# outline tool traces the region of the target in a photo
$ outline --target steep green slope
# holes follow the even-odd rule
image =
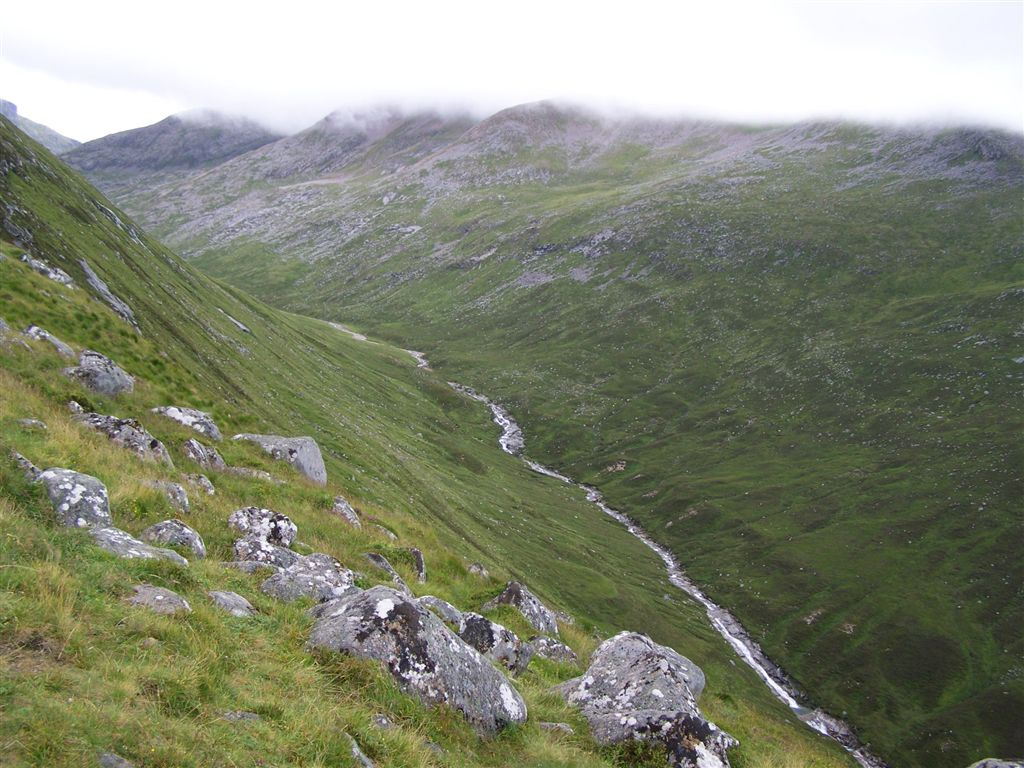
[[[193,255],[196,264],[282,306],[352,323],[426,350],[437,368],[507,404],[527,431],[529,454],[596,485],[676,552],[691,575],[730,609],[819,702],[849,715],[883,754],[902,765],[957,765],[988,752],[1024,752],[1019,720],[1024,688],[1018,678],[1022,621],[1021,345],[1024,154],[1020,137],[973,131],[902,131],[830,124],[751,128],[697,124],[615,124],[542,105],[511,110],[479,124],[448,148],[382,179],[363,167],[340,179],[231,182],[242,161],[175,187],[132,192],[132,208]]]
[[[100,477],[111,490],[115,519],[133,534],[172,513],[166,501],[144,483],[153,478],[180,479],[176,472],[146,463],[72,423],[63,403],[73,397],[102,412],[135,417],[168,446],[179,470],[196,471],[180,449],[189,431],[148,411],[168,403],[208,409],[228,434],[244,431],[313,434],[324,450],[330,483],[326,490],[310,486],[243,443],[222,443],[227,462],[286,475],[281,487],[213,471],[217,496],[195,498],[190,520],[207,539],[211,558],[184,571],[164,565],[113,559],[88,544],[79,532],[55,529],[41,490],[27,483],[7,457],[0,464],[0,510],[7,533],[0,544],[0,763],[15,765],[82,765],[101,748],[123,753],[144,765],[336,765],[348,759],[346,729],[358,738],[380,765],[627,765],[640,758],[628,749],[597,751],[584,735],[566,740],[538,729],[536,719],[580,721],[546,689],[576,670],[540,664],[520,681],[535,720],[493,743],[480,743],[458,716],[419,707],[372,665],[335,658],[313,660],[301,650],[310,622],[300,606],[283,606],[261,598],[255,578],[223,569],[216,562],[231,557],[227,513],[245,504],[265,504],[293,516],[307,545],[355,567],[370,547],[385,552],[409,575],[408,545],[423,547],[431,574],[426,590],[472,608],[496,592],[503,577],[516,575],[582,622],[568,637],[582,652],[592,648],[597,634],[631,627],[672,645],[705,667],[710,683],[701,703],[705,711],[744,742],[735,754],[734,766],[850,765],[848,758],[794,720],[706,625],[702,611],[672,592],[655,557],[631,536],[563,485],[538,476],[498,450],[487,411],[454,392],[400,349],[357,341],[323,322],[283,313],[202,276],[141,231],[48,153],[0,120],[0,195],[4,244],[0,264],[0,314],[13,329],[36,323],[76,347],[97,348],[140,379],[134,393],[114,401],[88,393],[58,372],[65,363],[44,342],[0,344],[0,450],[17,450],[42,466],[65,465]],[[141,579],[171,587],[186,596],[197,610],[185,621],[143,616],[120,600]],[[234,589],[252,598],[263,615],[250,626],[211,612],[204,593],[211,588]],[[357,534],[324,513],[339,491],[400,538],[396,545],[370,526]],[[139,334],[94,296],[79,260],[84,260],[134,312]],[[33,271],[17,257],[24,251],[70,273],[79,287],[65,288]],[[221,711],[253,709],[266,721],[251,728],[224,723]],[[483,560],[494,576],[482,582],[465,571],[469,560]],[[401,727],[383,733],[369,723],[373,712],[384,712]],[[45,433],[19,423],[30,416],[48,423]],[[525,633],[513,614],[500,619]],[[445,754],[435,754],[423,739],[440,744]]]

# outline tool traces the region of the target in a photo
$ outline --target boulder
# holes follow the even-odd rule
[[[220,431],[210,415],[200,410],[175,406],[153,407],[152,412],[166,417],[189,427],[208,438],[217,441],[221,440],[222,436]]]
[[[206,554],[205,544],[199,534],[193,529],[182,521],[174,519],[160,522],[145,529],[140,535],[141,540],[169,547],[179,547],[188,549],[199,559],[205,558]]]
[[[531,592],[519,582],[513,581],[508,583],[503,592],[483,606],[483,610],[490,610],[501,604],[511,605],[519,610],[530,624],[537,630],[543,633],[558,636],[558,630],[556,617],[553,611],[548,608]]]
[[[412,593],[402,577],[397,572],[386,558],[378,553],[371,552],[364,555],[373,565],[389,574],[397,589],[410,597]]]
[[[343,567],[333,558],[325,554],[315,553],[304,557],[300,557],[291,565],[267,578],[259,588],[263,593],[286,602],[291,602],[307,596],[318,602],[324,602],[341,596],[353,588],[354,576],[352,571]]]
[[[234,711],[226,711],[221,714],[222,719],[232,722],[257,722],[263,720],[259,714],[247,711],[236,710]]]
[[[387,538],[392,541],[398,541],[398,536],[393,532],[387,528],[379,524],[374,523],[374,526],[381,534]]]
[[[424,556],[421,550],[415,547],[408,548],[408,550],[412,556],[414,561],[417,573],[417,583],[426,583],[427,579],[427,574]]]
[[[445,704],[455,708],[483,735],[493,735],[509,724],[526,722],[527,710],[522,698],[501,672],[457,636],[439,619],[412,599],[388,587],[378,586],[365,591],[353,591],[323,606],[311,632],[308,648],[334,650],[381,661],[404,690],[427,703]]]
[[[297,534],[297,526],[286,516],[268,509],[256,507],[247,507],[235,511],[229,516],[228,523],[230,528],[245,535],[252,535],[260,537],[270,543],[287,547],[291,545]]]
[[[73,417],[79,422],[105,435],[112,441],[134,452],[143,458],[162,462],[173,467],[171,459],[163,443],[152,436],[134,419],[122,419],[112,416],[88,412]]]
[[[418,597],[419,604],[426,606],[445,621],[455,626],[459,626],[463,616],[463,612],[450,603],[440,598],[430,595]]]
[[[522,642],[518,636],[503,626],[476,613],[465,612],[459,624],[459,637],[485,656],[500,663],[518,677],[526,669],[533,654],[532,646]]]
[[[134,594],[126,600],[131,604],[141,606],[160,614],[172,615],[178,613],[190,613],[191,609],[187,601],[171,590],[146,584],[134,586]]]
[[[199,488],[208,495],[215,495],[216,491],[215,488],[209,479],[204,474],[190,474],[185,477],[189,483]]]
[[[542,730],[570,735],[576,733],[570,724],[559,722],[542,722],[537,723]]]
[[[56,282],[69,287],[75,287],[74,281],[68,273],[58,267],[52,266],[43,260],[33,257],[30,254],[26,253],[21,255],[21,261],[25,263],[36,272]]]
[[[238,561],[270,565],[281,569],[286,568],[296,563],[301,556],[285,547],[268,542],[265,538],[257,535],[248,535],[235,541],[233,548],[234,554]]]
[[[704,685],[704,676],[697,666],[671,649],[654,643],[650,638],[633,632],[623,632],[604,642],[593,654],[589,668],[583,676],[564,683],[557,687],[568,703],[578,705],[590,724],[592,736],[597,743],[604,745],[633,740],[659,742],[665,745],[673,768],[728,768],[727,750],[738,742],[703,718],[697,706],[697,698]]]
[[[1016,759],[1008,759],[986,758],[971,765],[969,768],[1024,768],[1024,760]]]
[[[189,439],[184,445],[183,449],[186,457],[205,469],[214,470],[225,470],[227,466],[226,463],[220,455],[214,448],[206,446],[197,440],[193,439]]]
[[[254,608],[246,598],[234,592],[228,591],[220,591],[214,590],[207,593],[215,605],[233,616],[240,617],[247,617],[255,614],[256,612]]]
[[[28,459],[24,456],[16,451],[11,451],[11,457],[22,471],[27,480],[34,482],[38,481],[42,471]]]
[[[107,526],[112,524],[108,494],[105,485],[97,478],[63,468],[51,468],[39,473],[38,480],[44,487],[62,525],[74,527]]]
[[[134,378],[108,358],[97,352],[90,350],[83,350],[79,356],[79,366],[63,370],[64,374],[78,381],[91,390],[97,393],[113,397],[125,392],[133,392]]]
[[[326,470],[320,450],[314,439],[310,437],[285,437],[273,435],[240,434],[234,436],[233,440],[245,440],[257,443],[268,454],[277,460],[287,461],[301,473],[318,485],[326,485],[327,479]]]
[[[75,356],[73,348],[41,327],[34,325],[29,325],[23,332],[24,335],[30,338],[49,342],[61,356],[72,360]]]
[[[152,481],[147,484],[162,492],[171,504],[181,512],[187,515],[190,510],[190,506],[187,492],[184,487],[179,484],[167,481]]]
[[[489,572],[481,563],[475,562],[469,565],[468,570],[470,574],[486,580],[489,578]]]
[[[166,559],[182,566],[187,566],[188,562],[184,557],[170,549],[155,547],[138,540],[125,531],[111,526],[90,528],[90,532],[95,543],[101,548],[111,553],[123,558],[156,559]]]
[[[356,764],[360,768],[375,768],[375,764],[362,750],[359,745],[353,737],[347,734],[350,745],[350,753]]]
[[[577,655],[570,647],[556,639],[545,636],[539,635],[533,637],[528,641],[533,648],[535,655],[553,661],[565,663],[578,663],[579,659]]]
[[[361,528],[361,523],[355,510],[351,505],[344,497],[339,495],[335,497],[331,513],[340,517],[357,529]]]
[[[112,752],[101,752],[98,757],[98,765],[102,768],[135,768],[136,765]]]
[[[38,419],[32,418],[27,418],[23,419],[18,419],[18,425],[26,429],[44,431],[49,431],[46,423]]]

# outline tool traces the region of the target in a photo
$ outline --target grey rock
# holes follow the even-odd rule
[[[41,420],[33,418],[28,418],[24,419],[19,419],[18,424],[26,429],[34,429],[42,431],[48,431],[47,425]]]
[[[187,492],[184,487],[179,484],[167,481],[152,481],[147,484],[162,492],[171,504],[184,514],[188,514],[190,510],[190,506]]]
[[[133,586],[134,594],[126,600],[131,604],[147,608],[156,613],[170,615],[181,613],[190,613],[191,609],[187,601],[171,590],[146,584]]]
[[[389,574],[396,588],[409,597],[413,594],[401,576],[397,572],[386,558],[378,553],[364,553],[364,555],[373,565]]]
[[[463,612],[450,603],[442,599],[432,595],[426,595],[418,598],[419,603],[427,607],[445,621],[457,627],[462,620]]]
[[[264,538],[257,535],[249,535],[235,541],[233,548],[234,553],[237,560],[263,564],[269,564],[282,569],[295,564],[301,556],[285,547],[270,543]]]
[[[206,558],[206,547],[200,535],[193,529],[182,521],[176,519],[163,521],[146,528],[140,535],[141,540],[169,547],[180,547],[188,549],[199,559]]]
[[[24,456],[16,451],[12,451],[11,456],[17,465],[23,472],[25,476],[30,482],[34,482],[38,481],[42,471],[28,459]]]
[[[498,623],[476,613],[465,612],[459,624],[459,637],[485,656],[503,665],[517,676],[525,671],[533,654],[533,646],[522,642],[517,635]]]
[[[277,572],[281,567],[268,562],[252,561],[245,561],[233,561],[220,563],[223,567],[230,568],[246,573],[251,574],[266,570]]]
[[[395,727],[394,723],[386,716],[378,713],[373,715],[371,718],[371,722],[377,727],[383,730],[390,730]]]
[[[98,276],[84,259],[79,259],[78,263],[85,273],[87,282],[105,303],[120,317],[138,332],[140,330],[132,310],[126,302],[115,296],[104,281]]]
[[[175,406],[153,407],[152,412],[166,417],[191,428],[197,432],[213,440],[218,441],[222,439],[221,432],[209,414],[199,410]]]
[[[373,768],[376,766],[373,762],[362,750],[359,745],[353,737],[347,734],[350,744],[350,752],[357,765],[361,768]]]
[[[543,604],[535,595],[519,582],[513,581],[508,583],[503,592],[483,606],[483,610],[490,610],[501,604],[511,605],[519,610],[530,624],[540,632],[556,636],[558,635],[557,621],[554,612]]]
[[[78,381],[91,390],[97,393],[113,397],[125,392],[133,392],[134,378],[108,358],[101,354],[92,350],[83,350],[79,356],[79,366],[63,370],[64,374]]]
[[[68,273],[61,269],[50,265],[42,259],[38,259],[33,257],[27,253],[21,255],[21,261],[25,263],[33,270],[47,278],[66,286],[74,287],[74,281]]]
[[[166,559],[182,566],[187,566],[188,562],[184,557],[170,549],[154,547],[135,538],[128,533],[112,526],[106,527],[94,527],[90,529],[90,533],[97,546],[111,553],[123,558],[156,559]]]
[[[273,435],[246,434],[234,435],[234,440],[245,440],[257,443],[268,454],[277,460],[286,461],[315,483],[322,486],[327,482],[326,470],[320,450],[314,439],[310,437],[285,437]]]
[[[102,768],[135,768],[135,765],[129,761],[111,752],[101,752],[98,757],[98,765]]]
[[[351,505],[344,497],[340,496],[335,496],[332,508],[331,513],[340,517],[357,529],[361,528],[361,523],[357,513]]]
[[[24,335],[30,338],[49,342],[61,356],[70,359],[75,358],[75,353],[72,347],[51,334],[41,327],[34,325],[30,325],[23,331]]]
[[[1007,759],[987,758],[972,764],[969,768],[1024,768],[1024,759]]]
[[[236,711],[226,711],[221,714],[222,719],[232,722],[256,722],[262,720],[261,715],[251,712],[238,710]]]
[[[237,617],[246,617],[254,615],[256,612],[254,608],[246,598],[234,592],[228,591],[220,591],[214,590],[207,593],[214,604],[228,613]]]
[[[657,644],[645,636],[631,632],[623,632],[604,642],[593,654],[589,668],[584,675],[560,685],[558,689],[568,703],[578,705],[590,724],[592,738],[601,745],[633,740],[660,742],[664,744],[670,756],[670,764],[678,768],[728,768],[727,750],[738,742],[703,718],[697,706],[697,698],[704,685],[704,676],[696,666],[673,650]]]
[[[570,724],[559,722],[539,722],[538,726],[543,730],[551,732],[557,732],[571,735],[576,733]]]
[[[225,462],[216,449],[207,446],[195,439],[189,439],[184,445],[184,452],[187,458],[193,461],[201,467],[210,470],[225,470],[227,466]]]
[[[297,534],[297,526],[286,516],[266,508],[252,507],[247,507],[234,511],[228,518],[228,524],[231,529],[243,534],[257,536],[270,543],[287,547],[291,545]]]
[[[185,477],[189,483],[199,488],[208,495],[215,495],[216,491],[215,488],[211,482],[205,475],[199,474],[190,474]]]
[[[398,541],[398,536],[393,532],[387,528],[379,524],[374,523],[374,527],[382,534],[387,538],[392,541]]]
[[[483,565],[477,562],[473,562],[468,568],[468,572],[473,575],[483,579],[489,579],[489,573]]]
[[[421,550],[415,547],[411,547],[408,551],[410,552],[413,558],[417,572],[417,583],[426,583],[427,579],[427,574],[424,556]]]
[[[72,527],[107,526],[112,523],[107,490],[104,484],[97,478],[63,468],[49,468],[39,474],[38,481],[42,483],[57,514],[58,521],[63,525]]]
[[[575,625],[575,619],[569,614],[563,611],[557,610],[554,611],[557,621],[571,626]]]
[[[482,735],[493,735],[509,724],[525,722],[527,715],[526,704],[505,676],[445,626],[443,622],[413,600],[388,587],[378,586],[365,591],[353,591],[322,606],[312,630],[308,646],[312,649],[327,649],[381,661],[403,689],[427,703],[446,704],[459,710]]]
[[[85,410],[83,406],[75,400],[70,400],[67,404],[68,409],[71,413],[76,415],[85,413]]]
[[[341,596],[353,588],[354,576],[352,571],[343,567],[333,558],[325,554],[316,553],[300,558],[291,565],[267,578],[259,588],[263,593],[289,603],[305,596],[319,602],[324,602]]]
[[[74,416],[75,420],[105,435],[113,442],[134,452],[143,458],[161,462],[173,467],[170,456],[162,442],[146,431],[136,419],[124,419],[97,413],[89,412]]]
[[[537,656],[553,661],[565,663],[578,663],[579,659],[577,655],[570,647],[556,639],[545,636],[535,636],[528,640]]]

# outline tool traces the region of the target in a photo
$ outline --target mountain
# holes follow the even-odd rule
[[[427,352],[435,368],[498,399],[524,425],[529,455],[596,486],[674,551],[691,577],[729,609],[818,702],[849,717],[880,753],[900,766],[963,765],[983,752],[1024,753],[1024,736],[1013,713],[1024,707],[1024,687],[1012,671],[1024,650],[1017,629],[1022,622],[1020,409],[1024,142],[1019,135],[969,128],[895,128],[825,122],[754,126],[604,116],[546,103],[511,108],[443,137],[427,155],[402,156],[378,167],[373,146],[392,142],[387,126],[359,141],[359,152],[310,144],[308,157],[291,159],[283,176],[268,173],[264,158],[280,152],[274,144],[191,177],[125,187],[118,201],[203,269],[284,308],[342,321]]]
[[[0,763],[13,766],[93,765],[101,753],[114,752],[141,765],[270,764],[284,766],[352,763],[352,736],[378,765],[551,766],[662,766],[665,753],[632,745],[597,746],[578,710],[550,693],[551,687],[581,673],[580,665],[536,660],[512,683],[530,709],[527,723],[495,740],[483,739],[452,709],[421,706],[377,663],[328,652],[307,653],[311,622],[308,602],[282,603],[263,590],[265,576],[221,565],[239,554],[226,520],[238,509],[263,506],[285,514],[299,527],[292,555],[321,552],[356,570],[360,588],[394,582],[363,555],[370,550],[386,557],[418,596],[429,592],[465,609],[479,609],[512,578],[523,580],[547,602],[575,616],[575,624],[560,622],[561,637],[584,659],[599,640],[623,629],[640,630],[700,664],[708,682],[699,706],[742,742],[732,752],[739,766],[852,766],[846,754],[799,723],[708,625],[704,610],[669,585],[660,559],[574,489],[536,473],[499,449],[489,413],[398,347],[356,338],[328,323],[274,309],[184,263],[58,160],[0,118],[0,426],[0,602],[0,650],[6,666],[0,691]],[[49,498],[11,457],[12,451],[41,467],[67,467],[94,477],[108,489],[112,520],[134,537],[168,517],[180,517],[206,539],[207,557],[189,562],[113,557],[94,545],[85,531],[57,526]],[[197,432],[150,410],[170,405],[203,409],[228,434],[312,435],[323,453],[328,484],[317,485],[247,441],[226,439],[214,444],[229,467],[201,467],[185,445]],[[135,378],[134,390],[115,396],[94,392],[64,374],[64,353],[80,354],[88,348],[107,356]],[[67,406],[72,398],[88,411],[117,415],[115,435],[146,429],[143,453],[163,444],[167,460],[148,460],[86,427]],[[192,605],[188,615],[153,615],[126,602],[143,585],[172,590]],[[244,619],[222,613],[209,599],[211,590],[238,592],[254,604],[258,615]],[[505,605],[484,611],[523,637],[535,632],[517,610]],[[344,494],[363,520],[358,530],[330,512]],[[166,482],[188,485],[189,509],[165,496]],[[546,720],[573,724],[575,736],[539,727]],[[419,584],[412,546],[423,552],[428,571]],[[210,496],[190,478],[205,473],[216,492]],[[471,562],[483,562],[490,575],[468,569]]]
[[[0,116],[5,117],[26,134],[56,154],[62,154],[80,145],[80,142],[65,136],[44,125],[33,121],[19,114],[17,107],[14,103],[0,99]]]

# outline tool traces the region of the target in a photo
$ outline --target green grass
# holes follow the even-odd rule
[[[710,683],[701,703],[707,715],[742,741],[733,763],[740,768],[851,765],[848,757],[795,721],[708,627],[701,610],[670,590],[658,561],[649,551],[570,489],[534,474],[498,450],[487,410],[457,395],[434,372],[418,370],[409,355],[391,346],[360,343],[322,322],[274,310],[236,290],[202,276],[142,232],[133,237],[97,208],[95,191],[0,120],[0,149],[9,169],[0,179],[0,197],[13,208],[6,237],[32,235],[28,250],[84,280],[76,259],[84,258],[135,311],[142,332],[138,335],[83,288],[66,289],[30,271],[9,241],[0,245],[0,314],[14,329],[35,322],[77,348],[97,348],[139,378],[134,392],[114,400],[90,394],[59,373],[65,364],[45,342],[0,344],[0,664],[0,761],[7,765],[78,766],[107,748],[144,765],[346,765],[348,731],[381,766],[617,766],[662,763],[660,756],[639,757],[628,748],[596,749],[579,717],[549,692],[550,686],[577,673],[572,667],[537,663],[518,682],[531,711],[531,722],[490,742],[478,740],[457,714],[425,708],[401,693],[375,665],[337,656],[311,656],[302,649],[311,623],[302,606],[279,605],[258,593],[259,578],[220,567],[230,556],[229,512],[254,503],[292,516],[304,544],[382,581],[361,557],[368,549],[382,551],[414,585],[409,561],[371,525],[356,533],[326,513],[336,492],[426,555],[431,580],[421,588],[465,608],[477,608],[514,576],[524,580],[551,604],[577,616],[578,626],[564,629],[568,641],[584,656],[602,636],[624,628],[641,630],[687,654],[705,669]],[[56,528],[42,489],[27,484],[7,456],[14,449],[41,466],[66,466],[97,476],[110,488],[115,523],[132,533],[176,513],[144,481],[197,471],[180,449],[193,432],[148,410],[168,403],[210,410],[226,435],[248,431],[314,435],[324,452],[331,484],[318,489],[245,442],[220,444],[228,463],[263,469],[288,480],[282,487],[211,471],[217,496],[191,495],[194,507],[187,519],[205,538],[210,556],[183,569],[164,563],[117,560],[92,546],[83,533]],[[101,412],[134,417],[169,447],[176,469],[148,464],[72,422],[64,404],[72,397]],[[185,618],[154,617],[122,601],[141,580],[169,587],[187,598],[195,610]],[[239,591],[261,610],[258,618],[243,622],[214,611],[204,593],[212,588]],[[573,722],[579,735],[568,739],[539,730],[540,718]],[[238,708],[262,714],[258,724],[229,725],[219,715]],[[382,733],[369,724],[374,712],[384,712],[401,727]],[[465,571],[473,560],[485,562],[493,577],[484,583]],[[527,633],[522,620],[505,610],[496,614],[514,630]],[[18,419],[43,418],[46,432],[24,429]],[[242,321],[252,333],[239,332],[226,315]],[[443,756],[428,750],[425,738],[443,747]]]

